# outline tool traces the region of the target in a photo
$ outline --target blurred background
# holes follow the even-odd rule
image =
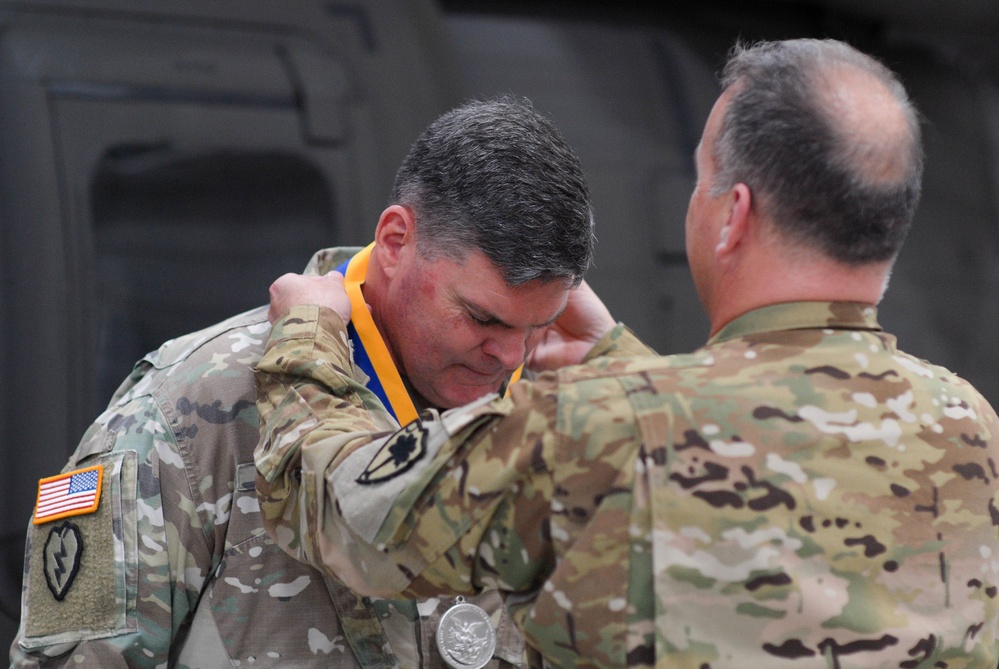
[[[528,97],[555,120],[580,157],[590,182],[599,242],[589,281],[617,316],[663,354],[690,350],[705,342],[708,330],[686,268],[682,224],[694,179],[692,154],[717,91],[717,72],[734,40],[833,36],[877,55],[900,74],[925,117],[926,172],[922,205],[881,309],[881,321],[907,351],[952,368],[999,404],[999,49],[999,4],[993,0],[701,0],[695,3],[597,2],[435,0],[39,0],[0,4],[0,571],[0,652],[5,654],[18,624],[24,537],[40,477],[57,474],[80,437],[138,358],[164,341],[266,302],[269,283],[284,271],[301,271],[314,250],[336,244],[366,244],[388,196],[394,172],[415,136],[437,115],[468,98],[510,93]]]

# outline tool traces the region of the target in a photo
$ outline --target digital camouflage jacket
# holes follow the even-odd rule
[[[301,306],[275,328],[257,375],[263,436],[255,457],[262,510],[268,531],[299,558],[340,577],[358,591],[376,594],[474,593],[484,588],[499,588],[529,644],[559,667],[763,668],[914,668],[995,667],[999,601],[998,417],[977,391],[948,371],[902,353],[877,323],[874,307],[850,303],[776,304],[742,315],[688,356],[603,357],[514,385],[510,394],[385,433],[367,418],[365,391],[352,381],[339,318],[330,311]]]
[[[434,642],[437,620],[453,603],[445,597],[414,603],[364,600],[331,578],[288,557],[264,532],[255,493],[252,453],[259,436],[252,369],[261,356],[269,329],[266,308],[261,308],[167,343],[140,362],[102,415],[90,426],[64,472],[103,471],[94,510],[30,525],[22,604],[22,628],[11,650],[12,667],[139,667],[143,668],[320,667],[417,667],[445,669]],[[498,642],[493,668],[522,663],[524,643],[493,593],[478,602],[492,614]],[[356,249],[319,251],[309,270],[325,272],[349,257]],[[379,405],[371,405],[372,416],[387,430],[397,425]]]

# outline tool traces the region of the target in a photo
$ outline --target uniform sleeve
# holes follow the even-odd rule
[[[352,589],[365,595],[417,597],[432,594],[470,594],[490,587],[508,591],[534,587],[542,566],[551,562],[550,550],[541,527],[549,476],[542,453],[551,447],[548,425],[555,408],[543,388],[555,383],[553,374],[536,384],[522,382],[510,398],[487,396],[474,405],[443,414],[436,420],[419,420],[393,433],[377,432],[364,408],[363,387],[351,380],[342,322],[331,310],[297,306],[274,330],[256,374],[262,438],[256,453],[258,495],[267,532],[293,557],[339,577]],[[495,569],[496,560],[507,548],[481,550],[489,530],[501,524],[513,531],[520,518],[535,526],[516,555],[518,576],[508,583]],[[512,508],[510,491],[524,486],[541,492],[518,496],[520,508]]]
[[[204,581],[214,565],[203,509],[199,508],[170,424],[151,397],[144,396],[107,410],[86,434],[65,471],[100,471],[102,485],[95,511],[29,525],[22,599],[22,623],[11,651],[11,667],[166,667],[172,642],[189,619]]]
[[[622,323],[618,323],[596,343],[583,359],[584,363],[600,358],[610,358],[648,356],[654,356],[658,354],[646,345],[636,336],[632,330]]]

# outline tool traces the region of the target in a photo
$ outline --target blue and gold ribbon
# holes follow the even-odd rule
[[[344,285],[351,304],[351,319],[347,329],[352,345],[355,363],[370,379],[367,384],[368,389],[375,393],[400,424],[405,425],[418,418],[418,413],[386,346],[365,303],[361,287],[365,280],[370,254],[374,246],[373,242],[336,270],[344,275]]]

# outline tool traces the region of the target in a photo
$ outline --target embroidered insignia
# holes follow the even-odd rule
[[[427,445],[428,432],[423,426],[421,421],[417,420],[409,424],[388,438],[355,482],[362,484],[372,484],[384,482],[400,476],[414,466],[427,452]]]
[[[98,509],[103,477],[103,465],[94,466],[39,480],[38,493],[33,523],[37,525],[47,522],[68,517],[92,513]]]
[[[48,587],[57,601],[63,601],[79,570],[84,546],[79,528],[74,524],[68,521],[51,528],[43,550],[43,562],[45,579]]]

